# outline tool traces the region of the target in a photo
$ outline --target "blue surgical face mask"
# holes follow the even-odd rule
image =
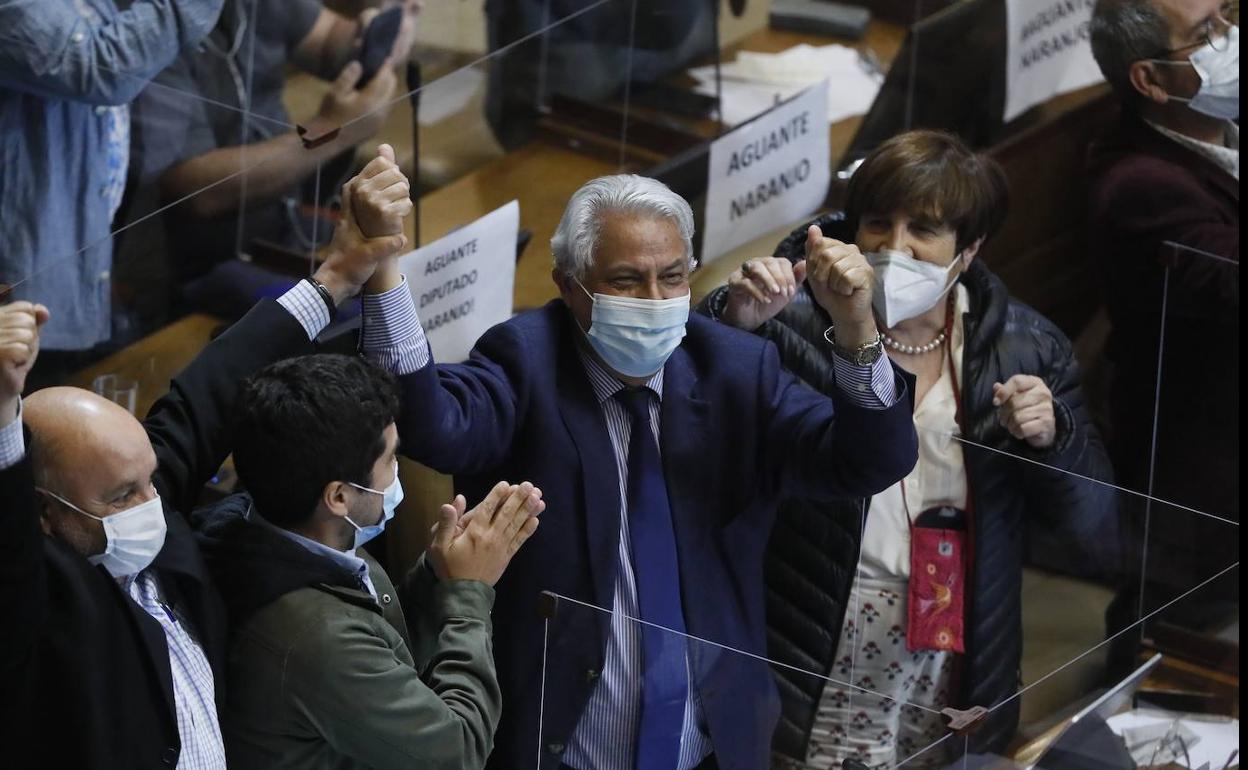
[[[593,302],[590,329],[585,333],[591,346],[607,365],[620,374],[630,377],[649,377],[660,370],[685,336],[690,303],[690,294],[667,300],[638,299],[601,294],[591,294],[578,279],[577,284]]]
[[[359,548],[382,533],[386,525],[394,516],[398,505],[402,502],[404,495],[397,471],[398,465],[396,460],[394,466],[394,481],[383,491],[374,489],[349,482],[350,486],[383,497],[383,516],[379,522],[373,525],[361,526],[355,523],[349,515],[345,518],[356,530],[354,548]]]
[[[86,557],[92,565],[102,565],[113,577],[120,578],[137,574],[149,566],[163,547],[167,530],[167,526],[160,497],[155,495],[149,500],[126,510],[102,518],[80,508],[59,495],[43,488],[36,488],[78,513],[102,523],[106,539],[106,550],[101,554]]]

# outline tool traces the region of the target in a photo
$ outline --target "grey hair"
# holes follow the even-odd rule
[[[1134,105],[1141,97],[1130,82],[1130,67],[1134,62],[1154,56],[1169,48],[1170,37],[1169,24],[1159,9],[1149,0],[1099,0],[1094,8],[1090,26],[1092,52],[1105,78],[1126,103]]]
[[[592,266],[604,214],[621,213],[647,215],[672,221],[680,230],[691,270],[694,265],[692,243],[694,220],[691,208],[685,200],[660,181],[636,175],[621,174],[596,178],[583,185],[570,199],[551,241],[555,270],[582,281]]]

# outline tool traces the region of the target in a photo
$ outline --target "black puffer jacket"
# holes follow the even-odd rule
[[[967,438],[992,450],[963,445],[973,509],[971,594],[967,604],[967,647],[957,705],[994,707],[1011,698],[1019,686],[1021,650],[1021,574],[1025,517],[1041,517],[1084,553],[1071,555],[1112,571],[1117,541],[1114,495],[1108,486],[1079,479],[1054,468],[1105,481],[1112,480],[1112,471],[1100,438],[1083,408],[1078,371],[1069,341],[1053,324],[1030,308],[1010,298],[1003,283],[978,261],[962,276],[969,293],[969,310],[964,318],[962,405]],[[782,664],[830,675],[859,551],[864,501],[859,500],[828,507],[793,501],[782,504],[769,546],[767,570],[769,655]],[[835,386],[831,352],[822,334],[831,322],[805,286],[788,306],[756,332],[777,344],[783,364],[814,388],[827,393]],[[1042,377],[1054,395],[1058,438],[1051,449],[1042,453],[1013,438],[999,423],[992,402],[992,385],[1020,373]],[[776,666],[783,708],[773,745],[777,753],[803,760],[824,681]],[[986,726],[972,737],[972,751],[1001,751],[1012,737],[1018,722],[1018,698],[994,710]],[[795,261],[804,258],[805,225],[783,241],[775,253]],[[827,236],[850,242],[840,214],[815,220]],[[728,296],[724,286],[707,297],[698,310],[717,318]]]

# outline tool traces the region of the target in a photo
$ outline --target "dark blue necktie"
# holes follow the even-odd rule
[[[651,426],[648,389],[620,390],[616,395],[632,418],[628,460],[628,524],[640,619],[681,633],[685,632],[674,527],[658,448]],[[640,623],[642,646],[642,698],[635,767],[639,770],[675,770],[678,762],[688,684],[685,637]]]

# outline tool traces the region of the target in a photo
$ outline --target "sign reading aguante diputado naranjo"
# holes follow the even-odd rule
[[[493,325],[509,319],[512,314],[519,212],[518,202],[513,201],[465,226],[399,258],[399,266],[406,279],[436,361],[449,363],[464,361],[480,336]]]

